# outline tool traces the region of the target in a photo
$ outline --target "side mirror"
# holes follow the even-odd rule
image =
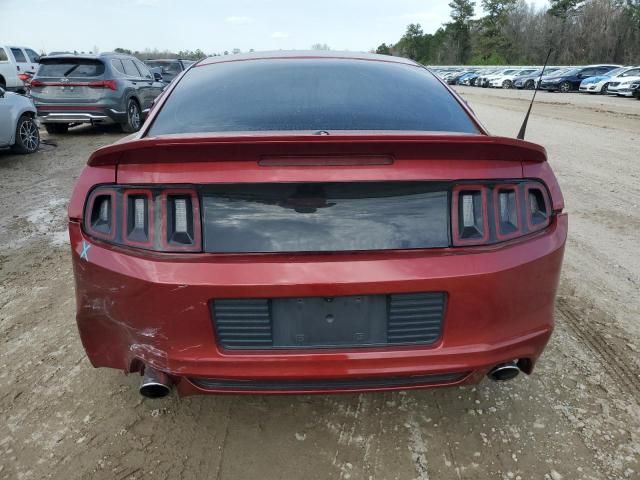
[[[163,77],[161,73],[155,72],[153,74],[154,80],[158,82],[162,82],[163,81]]]

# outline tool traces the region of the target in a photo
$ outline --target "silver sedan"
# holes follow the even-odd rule
[[[11,92],[7,92],[0,87],[0,148],[5,148],[10,147],[15,153],[32,153],[38,150],[40,143],[40,137],[37,123],[35,119],[36,111],[34,104],[30,98]]]

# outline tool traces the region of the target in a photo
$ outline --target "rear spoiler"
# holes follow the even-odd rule
[[[281,156],[316,157],[340,155],[341,159],[350,156],[383,156],[388,157],[445,160],[497,160],[540,163],[546,162],[547,156],[544,147],[530,142],[504,137],[481,135],[446,135],[368,134],[302,135],[296,134],[216,136],[182,135],[159,137],[148,137],[122,141],[95,151],[88,160],[88,165],[97,166],[127,164],[229,161],[260,161],[267,157]]]

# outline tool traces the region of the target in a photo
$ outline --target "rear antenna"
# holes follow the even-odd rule
[[[517,139],[524,140],[528,121],[535,98],[541,82],[545,70],[553,48],[550,48],[546,58],[539,78],[534,90],[533,96],[521,127],[517,136]]]

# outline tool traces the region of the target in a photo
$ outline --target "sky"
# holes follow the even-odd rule
[[[333,50],[367,51],[384,42],[395,43],[403,34],[408,23],[420,23],[425,32],[433,32],[443,23],[449,21],[449,0],[249,0],[191,0],[0,0],[0,44],[26,46],[42,52],[63,51],[111,51],[117,47],[142,51],[148,48],[173,51],[201,49],[208,54],[231,51],[235,48],[245,51],[249,50],[308,49],[315,43],[327,44]],[[529,0],[540,7],[546,6],[547,0]]]

